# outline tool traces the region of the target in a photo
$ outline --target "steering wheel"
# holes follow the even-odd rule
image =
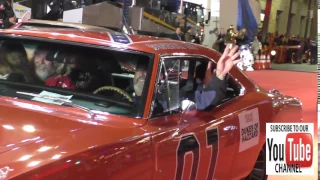
[[[99,92],[106,91],[113,91],[118,93],[124,97],[130,102],[133,102],[133,98],[125,91],[119,88],[112,86],[104,86],[102,87],[101,87],[97,89],[92,93],[94,94],[98,94]]]

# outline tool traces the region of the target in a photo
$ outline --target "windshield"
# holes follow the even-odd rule
[[[100,111],[112,114],[133,117],[142,117],[148,87],[147,87],[152,67],[152,59],[150,55],[138,52],[132,52],[121,50],[113,50],[96,47],[72,44],[67,44],[21,39],[3,39],[0,42],[0,95],[61,106],[67,106],[71,108],[79,108],[90,111]]]

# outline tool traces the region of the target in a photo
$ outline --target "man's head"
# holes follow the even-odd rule
[[[181,28],[179,27],[176,28],[176,33],[179,34],[181,33]]]
[[[141,96],[142,94],[143,89],[145,82],[145,81],[147,74],[148,67],[147,64],[143,63],[138,63],[136,69],[134,79],[134,89],[136,96]]]
[[[214,28],[213,32],[216,34],[220,33],[219,32],[218,28]]]
[[[18,43],[14,43],[7,41],[6,41],[2,43],[0,50],[1,57],[0,58],[2,62],[3,60],[5,65],[6,64],[12,68],[24,68],[28,63],[28,61],[25,49],[23,45]]]
[[[33,60],[34,60],[35,70],[37,77],[43,81],[44,81],[55,73],[56,70],[53,62],[46,60],[46,58],[48,54],[50,51],[48,47],[44,46],[39,46],[35,52]]]
[[[196,82],[199,84],[203,82],[205,78],[206,70],[207,69],[206,64],[202,63],[200,64],[197,66],[196,65],[195,76]]]
[[[5,10],[5,4],[8,2],[5,0],[0,0],[0,11],[3,10]]]
[[[187,28],[187,32],[191,33],[192,31],[192,27],[188,26]]]
[[[225,34],[225,29],[223,28],[221,28],[220,32],[221,34]]]

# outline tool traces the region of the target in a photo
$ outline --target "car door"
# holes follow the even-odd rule
[[[182,62],[189,57],[169,57],[161,59],[158,81],[158,86],[155,91],[155,100],[160,96],[167,101],[161,103],[165,108],[164,112],[160,114],[152,114],[147,126],[147,129],[153,130],[152,138],[154,149],[154,179],[174,179],[178,180],[183,179],[223,179],[227,178],[231,167],[234,150],[236,145],[235,134],[239,133],[237,127],[238,123],[236,115],[225,110],[225,106],[215,108],[211,111],[199,111],[191,103],[187,109],[182,111],[180,107],[181,105],[180,88],[181,74],[186,74],[181,72],[183,64],[189,64]],[[156,106],[155,101],[152,107]]]

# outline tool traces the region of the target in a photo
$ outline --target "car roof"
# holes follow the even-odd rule
[[[83,29],[59,28],[39,28],[33,27],[35,28],[21,29],[8,29],[0,30],[0,35],[8,35],[14,37],[26,36],[33,38],[44,38],[54,40],[59,40],[80,43],[85,43],[95,45],[109,46],[114,47],[118,47],[125,46],[130,49],[133,45],[144,43],[144,44],[140,46],[145,46],[147,42],[161,41],[164,43],[169,41],[172,42],[180,43],[180,42],[166,38],[161,38],[152,36],[136,35],[128,35],[123,33],[112,31],[113,30],[107,31],[83,30]],[[137,50],[141,50],[141,48],[137,48]]]
[[[110,29],[102,27],[89,25],[77,23],[71,23],[58,21],[40,20],[35,19],[31,19],[27,21],[25,21],[20,23],[16,26],[13,28],[20,28],[22,24],[23,25],[28,25],[36,27],[41,27],[66,28],[70,28],[88,30],[94,30],[107,31],[111,31]]]

